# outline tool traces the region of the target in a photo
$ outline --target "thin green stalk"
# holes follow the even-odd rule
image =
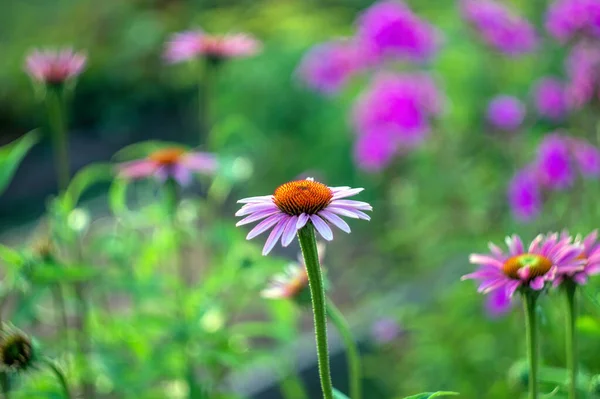
[[[89,305],[86,293],[87,289],[86,284],[82,282],[75,283],[75,294],[77,299],[78,339],[78,349],[83,362],[83,379],[82,386],[83,396],[87,399],[93,399],[96,397],[95,384],[90,381],[90,367],[89,356],[91,352],[91,337],[89,329]]]
[[[338,331],[343,341],[346,348],[350,386],[350,399],[361,399],[362,395],[362,380],[361,361],[360,356],[356,342],[353,337],[352,333],[348,324],[340,310],[335,305],[329,297],[327,300],[327,311],[330,319]]]
[[[563,285],[565,293],[567,314],[566,333],[566,362],[569,375],[569,399],[577,399],[577,377],[578,373],[577,354],[577,344],[575,332],[576,310],[576,283],[568,279],[564,281]]]
[[[211,59],[207,59],[204,64],[203,75],[200,80],[198,87],[198,100],[199,110],[198,114],[199,128],[199,139],[198,143],[201,145],[203,144],[210,145],[210,132],[212,127],[211,112],[210,104],[215,75],[215,70],[217,67]]]
[[[10,381],[7,373],[6,372],[2,372],[1,374],[0,372],[0,383],[4,399],[10,399],[10,389],[11,391],[10,385]]]
[[[306,267],[309,280],[309,284],[313,308],[317,353],[318,357],[318,365],[321,384],[324,399],[333,399],[333,388],[331,379],[330,364],[327,337],[327,317],[325,295],[322,272],[319,260],[314,229],[311,222],[297,232]]]
[[[525,313],[526,329],[527,353],[529,364],[529,399],[538,399],[538,353],[536,309],[537,297],[535,293],[527,292],[523,292],[523,301]]]
[[[52,138],[52,142],[54,153],[54,160],[57,176],[59,192],[63,192],[67,189],[70,179],[70,164],[68,143],[67,130],[67,125],[66,106],[64,96],[64,89],[62,85],[55,87],[48,86],[46,96],[46,103],[48,116],[49,126],[51,130]]]
[[[302,383],[297,375],[293,374],[290,374],[280,381],[280,390],[282,394],[285,399],[309,399],[306,393]]]
[[[178,317],[187,325],[187,316],[185,308],[186,307],[188,291],[188,271],[182,255],[182,249],[176,215],[178,205],[180,201],[180,185],[173,179],[169,178],[165,183],[166,206],[170,217],[171,227],[175,235],[175,245],[173,261],[176,265],[179,277],[179,283],[180,287],[176,290],[177,308],[179,313]],[[189,337],[187,330],[181,338],[182,355],[185,360],[185,376],[188,386],[188,397],[191,399],[198,398],[201,393],[200,388],[196,380],[195,365],[188,352]]]
[[[44,359],[44,363],[51,369],[59,381],[61,386],[63,389],[64,395],[66,399],[72,399],[72,396],[67,379],[62,370],[57,366],[55,362],[50,359]]]
[[[69,347],[69,341],[68,320],[65,301],[63,289],[63,285],[59,283],[52,287],[52,292],[54,299],[57,315],[56,326],[60,334],[61,330],[65,338],[65,347],[68,353]]]

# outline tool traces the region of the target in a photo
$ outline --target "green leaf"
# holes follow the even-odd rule
[[[457,392],[443,391],[439,391],[437,392],[427,392],[414,395],[407,397],[403,398],[406,399],[431,399],[443,396],[455,396],[459,394]]]
[[[334,399],[350,399],[347,396],[336,389],[335,388],[333,389]]]
[[[38,267],[33,269],[31,278],[36,282],[42,284],[49,284],[63,282],[69,283],[87,281],[93,278],[99,274],[99,270],[89,266],[63,266],[57,267],[48,266],[44,267]]]
[[[28,152],[39,140],[39,136],[36,130],[33,130],[16,140],[0,148],[0,195],[5,191],[12,179],[20,163]]]
[[[73,202],[70,205],[75,206],[78,202],[81,196],[87,189],[93,185],[104,181],[107,182],[113,180],[113,165],[104,163],[106,164],[93,164],[84,168],[77,173],[72,180],[67,190],[66,197]]]

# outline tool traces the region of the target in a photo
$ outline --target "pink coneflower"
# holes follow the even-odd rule
[[[575,272],[571,272],[559,273],[553,283],[554,286],[558,286],[564,279],[570,279],[580,285],[586,284],[588,279],[590,276],[600,274],[600,243],[598,243],[598,231],[596,229],[583,239],[582,241],[580,237],[576,237],[576,242],[581,242],[583,250],[578,258],[583,261],[583,269]],[[568,233],[562,233],[562,238],[568,237]]]
[[[552,134],[545,137],[538,147],[538,152],[535,167],[541,183],[546,187],[557,190],[565,189],[569,187],[574,183],[576,175],[574,170],[570,151],[569,140],[565,137],[558,134]]]
[[[583,139],[578,139],[570,138],[570,147],[576,164],[583,177],[590,178],[596,178],[600,176],[600,149]]]
[[[566,114],[568,110],[565,92],[564,84],[556,78],[546,77],[537,82],[534,89],[534,99],[536,108],[539,115],[551,120],[561,120]]]
[[[400,1],[384,0],[376,3],[366,10],[359,18],[357,37],[361,43],[380,58],[389,57],[404,59],[411,61],[422,61],[431,58],[438,49],[440,40],[440,34],[436,28],[413,13],[406,4]]]
[[[488,45],[505,54],[512,56],[516,56],[531,52],[537,47],[539,40],[536,32],[533,26],[525,19],[515,14],[508,8],[504,2],[500,2],[493,0],[461,0],[461,8],[463,17],[475,27],[482,38]]]
[[[165,59],[171,63],[175,63],[182,62],[201,57],[206,57],[217,60],[236,57],[245,57],[255,55],[261,50],[262,46],[261,42],[249,35],[240,33],[223,35],[208,35],[200,30],[191,30],[173,34],[167,43],[164,55]]]
[[[568,40],[587,37],[600,38],[600,3],[596,0],[559,0],[551,4],[548,10],[548,14],[546,20],[546,28],[553,37],[562,42],[567,42]]]
[[[309,303],[310,299],[308,288],[309,282],[306,268],[302,254],[300,252],[297,262],[288,264],[283,273],[274,276],[267,288],[261,291],[261,297],[269,299],[300,299],[301,296],[305,295]],[[325,245],[319,242],[317,244],[319,259],[319,264],[322,264],[325,251]]]
[[[85,66],[86,62],[86,58],[85,54],[74,52],[71,48],[60,50],[34,50],[26,58],[25,70],[32,78],[40,82],[48,84],[60,84],[76,77],[81,73]]]
[[[119,176],[126,178],[138,179],[142,178],[155,177],[162,181],[171,178],[175,180],[182,186],[189,184],[194,172],[209,174],[214,174],[218,165],[217,160],[214,154],[198,152],[188,152],[184,149],[175,147],[176,148],[165,148],[152,152],[144,159],[124,163],[119,166]]]
[[[474,279],[479,281],[478,291],[487,294],[500,289],[505,290],[506,294],[510,299],[518,288],[523,287],[538,291],[544,289],[546,282],[552,282],[556,276],[562,274],[575,273],[583,269],[583,262],[580,258],[583,249],[581,245],[572,242],[570,237],[559,237],[557,233],[546,236],[542,235],[537,236],[526,249],[520,237],[515,235],[506,239],[509,252],[505,253],[494,244],[489,243],[491,254],[472,254],[469,259],[471,263],[481,265],[476,272],[463,276],[460,280]]]
[[[374,131],[360,135],[355,143],[354,157],[357,164],[361,169],[370,172],[377,172],[383,169],[389,165],[397,154],[399,145],[399,140],[394,137],[390,132],[381,130],[374,130]]]
[[[542,201],[541,188],[534,169],[532,166],[527,166],[515,174],[509,183],[508,194],[508,198],[512,213],[517,220],[524,221],[529,221],[535,219],[540,213],[542,206]]]
[[[570,52],[566,61],[566,67],[568,78],[566,86],[566,100],[570,108],[578,109],[584,106],[598,97],[600,89],[600,47],[593,43],[582,42],[575,45]]]
[[[289,182],[278,187],[273,195],[269,195],[247,198],[237,201],[244,204],[240,210],[236,212],[236,216],[248,216],[235,224],[239,226],[263,220],[249,232],[246,239],[251,239],[273,228],[263,248],[263,255],[267,255],[273,248],[279,239],[284,247],[288,246],[292,241],[297,231],[310,222],[324,239],[328,241],[334,239],[330,224],[335,226],[345,232],[350,233],[350,227],[340,216],[367,220],[371,218],[362,211],[371,211],[373,207],[369,203],[344,199],[362,192],[363,188],[337,187],[329,187],[310,178]]]
[[[298,69],[297,73],[299,77],[306,85],[315,90],[328,95],[333,94],[340,90],[352,76],[364,66],[366,54],[360,49],[354,41],[347,39],[339,39],[317,45],[308,51],[303,58]]]
[[[488,105],[487,114],[487,119],[492,125],[498,129],[506,131],[513,131],[518,129],[524,121],[526,113],[525,105],[516,97],[505,95],[501,95],[492,99]]]

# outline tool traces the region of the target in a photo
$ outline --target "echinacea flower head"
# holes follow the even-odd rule
[[[483,39],[488,45],[505,54],[511,56],[519,56],[533,51],[537,46],[539,41],[538,36],[533,26],[525,19],[515,14],[503,3],[493,0],[461,0],[461,10],[464,18],[476,29]]]
[[[539,80],[535,86],[534,91],[534,100],[536,109],[539,115],[550,120],[560,120],[564,118],[568,110],[565,92],[564,84],[557,79],[548,77]]]
[[[505,95],[495,97],[489,104],[487,111],[487,119],[493,126],[500,130],[511,131],[517,130],[523,122],[526,112],[525,105],[516,97]]]
[[[420,18],[409,9],[407,5],[400,1],[384,0],[376,3],[369,8],[359,17],[357,39],[366,47],[380,58],[397,58],[410,61],[423,61],[432,57],[438,49],[440,40],[440,34],[437,29],[427,22]]]
[[[574,241],[580,242],[583,248],[579,258],[583,263],[583,267],[580,271],[559,273],[553,283],[554,287],[560,285],[565,279],[569,279],[580,285],[586,284],[590,276],[600,274],[600,244],[598,241],[598,231],[596,229],[584,238],[577,237]],[[568,237],[568,233],[564,232],[561,237],[563,238]]]
[[[478,292],[488,294],[497,290],[504,290],[507,297],[511,298],[518,289],[530,289],[534,291],[540,291],[545,287],[547,282],[552,282],[557,275],[577,272],[583,269],[583,262],[580,258],[583,248],[577,243],[573,243],[570,237],[560,237],[556,234],[551,234],[547,236],[539,235],[526,247],[520,237],[516,235],[505,238],[508,249],[506,252],[494,244],[489,244],[490,254],[472,254],[469,259],[472,264],[480,265],[478,269],[473,273],[463,276],[460,280],[473,279],[479,282]]]
[[[570,144],[571,150],[576,164],[581,174],[587,178],[595,178],[600,177],[600,149],[583,139],[576,139],[570,138]]]
[[[32,366],[35,360],[35,355],[33,345],[31,339],[24,333],[11,325],[4,324],[2,332],[0,334],[0,370],[7,372],[21,372],[26,370]]]
[[[590,38],[600,38],[600,3],[596,0],[559,0],[552,3],[549,7],[545,23],[547,31],[556,39],[563,43],[573,39]]]
[[[545,187],[557,190],[565,189],[571,186],[575,179],[575,175],[570,150],[569,140],[558,134],[552,134],[545,137],[543,141],[539,144],[535,168],[541,182]]]
[[[144,159],[127,162],[119,165],[119,176],[124,178],[133,179],[138,179],[154,177],[164,182],[168,179],[173,179],[182,186],[188,185],[191,181],[193,173],[199,173],[211,175],[216,172],[218,165],[217,157],[214,154],[201,152],[189,152],[182,148],[176,147],[158,149],[151,153]]]
[[[247,235],[247,239],[251,239],[272,228],[263,249],[263,255],[267,255],[279,240],[285,248],[292,242],[296,232],[311,223],[317,232],[327,241],[331,241],[333,237],[333,232],[330,226],[335,226],[346,233],[350,233],[350,226],[339,216],[344,216],[357,219],[370,220],[369,216],[362,211],[371,211],[372,207],[368,203],[345,199],[361,192],[363,188],[337,187],[329,187],[311,178],[303,180],[292,181],[279,186],[272,195],[245,198],[237,202],[245,205],[235,214],[239,217],[246,216],[235,225],[239,226],[260,221]]]
[[[204,57],[214,60],[218,60],[237,57],[246,57],[254,55],[261,51],[262,45],[259,41],[250,35],[241,33],[222,35],[209,35],[198,29],[181,32],[173,34],[167,42],[164,56],[168,63],[177,63],[199,58]]]
[[[291,299],[295,300],[299,303],[311,303],[309,288],[309,281],[306,268],[302,254],[300,252],[297,262],[288,264],[283,273],[274,276],[267,288],[261,291],[261,297],[269,299]],[[324,256],[325,246],[320,241],[317,245],[317,250],[319,258],[319,264],[321,264]]]
[[[311,49],[304,55],[297,72],[300,79],[309,87],[324,94],[330,95],[335,93],[342,89],[348,80],[365,65],[364,54],[355,42],[349,39],[340,39],[320,44]]]
[[[34,80],[50,85],[59,85],[69,80],[76,78],[84,69],[86,62],[86,57],[84,54],[75,52],[71,49],[67,48],[62,50],[34,50],[26,57],[25,70]]]
[[[435,83],[431,77],[425,74],[403,74],[383,73],[375,77],[367,91],[361,95],[354,108],[354,125],[359,135],[383,138],[392,138],[399,147],[406,148],[414,148],[425,140],[430,130],[430,118],[440,114],[442,110],[442,97]]]
[[[512,213],[515,218],[520,221],[530,221],[536,218],[540,213],[542,206],[541,189],[534,169],[530,165],[517,172],[510,182],[508,190],[508,198]]]

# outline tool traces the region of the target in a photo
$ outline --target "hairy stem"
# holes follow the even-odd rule
[[[577,399],[577,377],[578,373],[577,354],[577,342],[575,333],[576,309],[576,283],[569,279],[566,279],[563,283],[565,293],[567,317],[566,330],[566,360],[569,377],[569,399]]]
[[[64,95],[64,89],[61,85],[56,87],[48,87],[46,97],[47,115],[51,131],[54,154],[54,160],[57,176],[59,192],[63,192],[67,189],[70,179],[70,164],[68,143],[66,107]]]
[[[327,336],[327,316],[324,285],[321,267],[319,261],[314,228],[310,223],[298,231],[298,236],[308,275],[313,309],[318,362],[319,373],[324,399],[333,399],[333,388],[331,378],[330,365]]]
[[[538,354],[536,308],[537,299],[536,294],[529,292],[523,292],[523,300],[525,313],[526,329],[527,353],[529,365],[529,399],[538,399]]]

